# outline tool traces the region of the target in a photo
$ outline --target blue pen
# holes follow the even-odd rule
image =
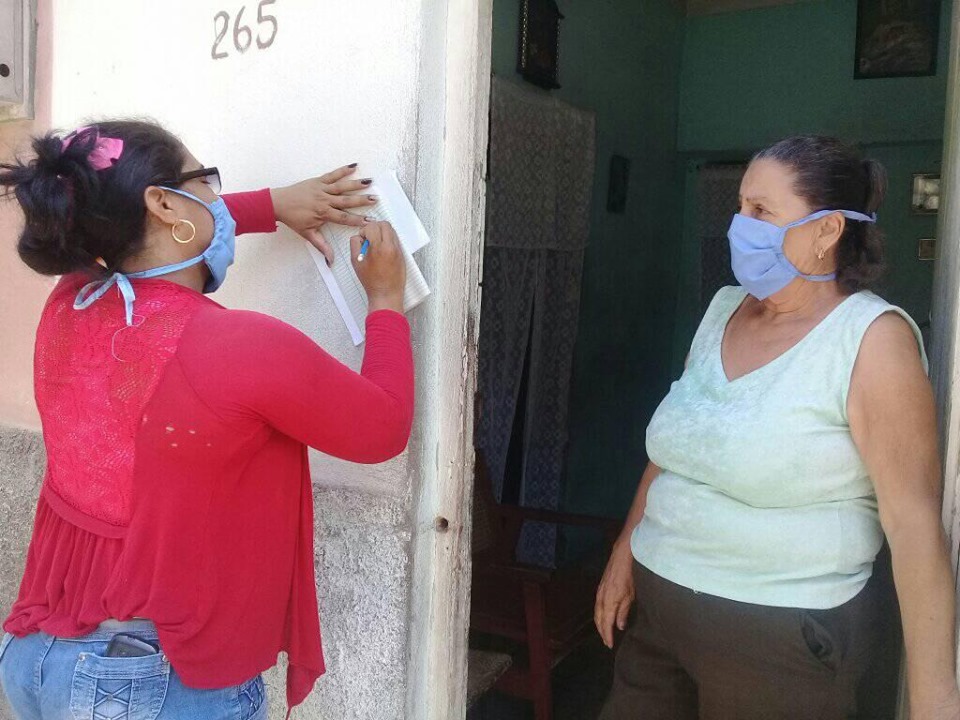
[[[363,262],[364,259],[369,250],[370,244],[368,239],[364,238],[357,260],[359,262]]]

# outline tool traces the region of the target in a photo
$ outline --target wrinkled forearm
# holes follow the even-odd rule
[[[957,692],[955,657],[956,650],[954,581],[950,566],[948,549],[937,512],[929,510],[913,520],[898,520],[895,528],[887,532],[891,548],[895,581],[901,609],[907,658],[907,674],[911,705],[914,711],[940,703],[946,694]]]

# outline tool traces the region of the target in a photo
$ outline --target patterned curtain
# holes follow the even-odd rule
[[[479,379],[482,408],[477,434],[477,447],[483,451],[496,497],[501,498],[507,454],[516,413],[524,412],[523,468],[520,498],[523,506],[555,509],[559,503],[567,441],[569,390],[577,328],[584,249],[589,236],[589,220],[594,171],[595,123],[593,114],[562,103],[545,94],[532,92],[494,77],[491,103],[490,180],[480,336]],[[518,554],[521,561],[550,566],[555,560],[556,527],[531,522],[523,531]],[[526,408],[517,408],[522,371],[528,353],[530,370]]]
[[[496,499],[501,498],[507,456],[518,399],[523,366],[528,347],[537,278],[537,251],[496,248],[488,245],[484,253],[483,286],[478,365],[478,384],[482,400],[477,431],[477,446],[483,453]]]

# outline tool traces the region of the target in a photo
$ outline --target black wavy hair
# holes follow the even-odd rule
[[[61,275],[85,269],[97,274],[104,271],[95,261],[100,258],[113,270],[141,250],[144,241],[146,213],[143,195],[148,186],[174,180],[182,173],[188,154],[180,140],[155,122],[136,120],[112,120],[93,124],[77,132],[72,138],[53,132],[33,138],[33,157],[25,162],[21,160],[0,165],[0,185],[7,195],[13,194],[24,212],[25,222],[18,244],[19,255],[29,267],[44,275]],[[112,166],[98,171],[87,160],[99,136],[123,140],[122,153]]]

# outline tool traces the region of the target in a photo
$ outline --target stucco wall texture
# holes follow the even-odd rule
[[[0,426],[0,615],[5,618],[16,595],[26,558],[26,550],[33,524],[34,512],[45,464],[45,457],[41,434],[32,430]],[[0,691],[0,720],[14,720],[3,693]]]
[[[43,127],[73,128],[90,119],[121,116],[153,116],[180,136],[202,163],[220,168],[226,192],[286,184],[357,161],[363,174],[394,168],[431,234],[437,221],[443,134],[442,54],[427,62],[422,55],[425,36],[432,47],[442,47],[442,3],[437,0],[365,0],[361,3],[267,3],[250,0],[220,5],[183,0],[154,3],[102,0],[95,14],[76,0],[41,0],[41,15],[53,17],[40,52],[50,71],[37,90],[49,93],[49,117],[12,132],[10,145],[21,145],[31,130]],[[436,363],[431,352],[437,305],[435,297],[411,316],[418,373],[418,416],[409,450],[401,457],[377,467],[354,466],[314,453],[311,457],[317,522],[316,561],[321,618],[328,672],[294,717],[390,720],[407,716],[411,680],[410,650],[420,622],[411,597],[417,510],[424,468],[435,460],[436,448],[428,450]],[[30,389],[30,356],[37,315],[50,284],[17,267],[18,279],[30,292],[14,296],[0,285],[0,373],[0,616],[8,611],[20,577],[43,465],[42,440]],[[303,242],[284,229],[275,235],[240,238],[237,261],[216,301],[271,314],[298,327],[347,364],[359,368],[363,348],[354,348]],[[0,268],[7,278],[15,263],[16,214],[0,217]],[[283,666],[268,673],[272,719],[284,717]],[[418,258],[432,286],[443,238],[437,238]],[[240,6],[246,6],[240,25],[250,27],[254,39],[244,53],[236,49],[234,35]],[[257,22],[258,12],[273,15],[277,29],[272,43],[261,49],[256,41],[271,36],[271,22]],[[228,31],[219,43],[220,11],[229,15]],[[103,40],[103,18],[109,18],[109,42]],[[8,710],[0,707],[0,720],[10,720]]]

